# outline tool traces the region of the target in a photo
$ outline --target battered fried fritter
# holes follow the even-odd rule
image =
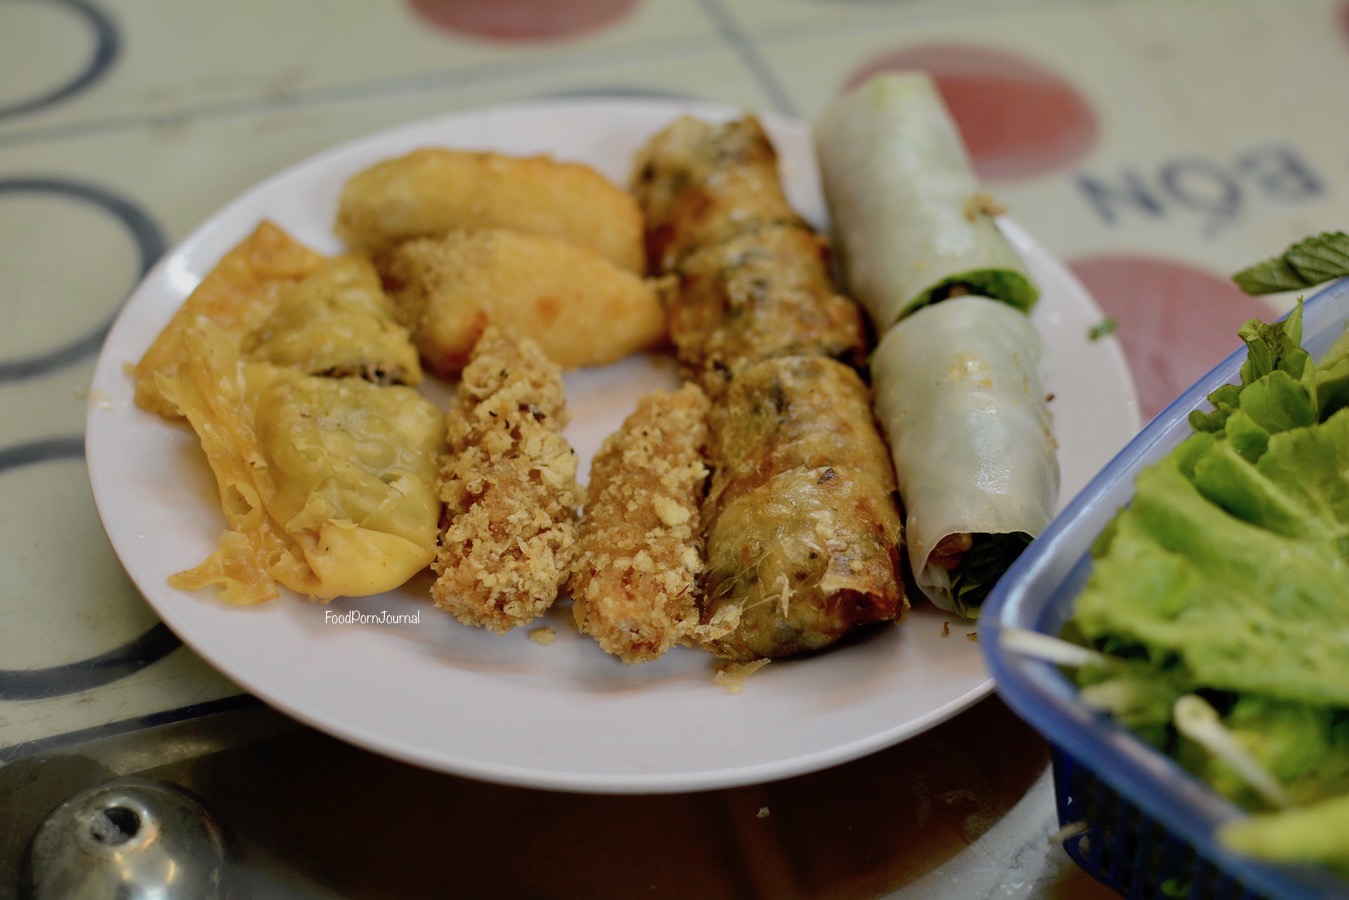
[[[593,461],[570,586],[575,621],[582,632],[592,635],[603,649],[628,663],[653,660],[691,635],[698,622],[697,580],[703,566],[700,532],[700,507],[707,471],[703,457],[707,435],[708,399],[696,385],[687,382],[679,391],[644,394],[619,431],[607,437]]]
[[[135,402],[137,406],[170,418],[178,418],[181,414],[175,405],[164,398],[156,384],[156,374],[175,371],[189,356],[183,334],[200,317],[208,318],[236,346],[274,311],[282,294],[314,272],[326,260],[323,255],[299,243],[274,223],[263,220],[252,233],[227,253],[207,274],[187,298],[132,371],[135,382]]]
[[[446,522],[434,570],[439,574],[430,591],[434,602],[464,623],[503,633],[534,620],[552,605],[568,573],[574,551],[580,491],[576,481],[577,455],[561,433],[569,418],[560,367],[545,357],[536,344],[491,325],[484,332],[462,374],[448,420],[449,455],[442,476],[441,495],[446,505]]]
[[[501,227],[558,237],[595,250],[625,269],[640,273],[644,268],[642,216],[632,196],[589,166],[544,156],[516,157],[495,153],[443,148],[423,148],[401,157],[385,160],[355,175],[345,185],[340,198],[335,231],[351,248],[381,255],[403,240],[442,233],[455,227]]]
[[[384,268],[387,285],[428,371],[451,377],[463,367],[477,339],[490,322],[535,341],[548,357],[566,368],[606,365],[660,342],[666,331],[664,308],[652,284],[588,248],[551,237],[498,228],[453,229],[442,236],[410,240],[392,251]]]

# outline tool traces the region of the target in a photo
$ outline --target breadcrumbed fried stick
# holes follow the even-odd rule
[[[592,248],[624,268],[639,273],[644,270],[643,219],[633,197],[592,168],[580,163],[559,161],[547,156],[516,157],[497,153],[430,147],[380,162],[356,174],[343,187],[334,231],[353,248],[378,256],[404,240],[442,233],[455,227],[500,227],[553,236]]]
[[[440,375],[453,376],[462,368],[480,334],[490,322],[535,341],[546,355],[565,368],[606,365],[659,343],[666,331],[664,307],[654,285],[588,248],[556,238],[505,229],[454,229],[440,236],[410,240],[394,250],[383,267],[389,291],[427,369]]]
[[[676,391],[655,391],[642,396],[620,429],[605,440],[592,463],[583,519],[578,536],[576,561],[569,582],[575,621],[582,632],[592,635],[604,650],[631,664],[655,659],[691,635],[698,623],[697,584],[703,565],[700,535],[700,507],[707,470],[704,460],[709,402],[703,391],[691,382]]]
[[[533,342],[491,325],[482,335],[462,376],[448,420],[449,455],[442,476],[441,495],[446,504],[446,525],[433,569],[439,574],[430,591],[435,604],[463,622],[501,633],[534,620],[552,606],[567,575],[574,550],[580,492],[576,481],[577,455],[561,433],[568,419],[560,367],[546,358]]]

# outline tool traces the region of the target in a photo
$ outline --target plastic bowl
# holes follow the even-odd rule
[[[1074,498],[1004,576],[985,603],[979,619],[980,644],[1000,696],[1020,716],[1045,736],[1052,746],[1057,805],[1064,850],[1094,877],[1129,897],[1311,898],[1349,896],[1349,884],[1322,868],[1267,865],[1229,853],[1216,843],[1215,828],[1243,812],[1109,717],[1080,703],[1074,684],[1052,664],[1011,650],[1002,641],[1007,630],[1024,629],[1057,636],[1072,610],[1074,600],[1090,572],[1089,546],[1118,510],[1131,499],[1135,474],[1167,453],[1192,431],[1187,418],[1192,410],[1210,408],[1206,396],[1224,383],[1239,383],[1239,370],[1248,355],[1243,345],[1158,415]],[[1349,323],[1349,279],[1342,279],[1318,291],[1303,306],[1303,346],[1318,359]]]

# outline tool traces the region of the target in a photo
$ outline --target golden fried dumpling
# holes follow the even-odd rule
[[[341,256],[328,259],[312,274],[280,296],[275,310],[244,339],[243,350],[249,358],[295,368],[309,374],[339,377],[359,377],[378,384],[417,384],[422,376],[419,360],[407,330],[396,321],[393,303],[383,290],[378,275],[369,260],[356,256]]]
[[[185,361],[188,355],[183,338],[184,331],[199,317],[205,317],[237,342],[261,324],[275,309],[282,294],[314,272],[325,261],[323,255],[297,242],[285,231],[271,221],[262,221],[254,231],[226,254],[205,276],[187,298],[132,371],[135,382],[135,404],[141,408],[173,419],[182,414],[160,394],[156,381],[156,374],[170,372]]]
[[[430,564],[435,555],[441,509],[436,484],[446,441],[443,413],[410,387],[375,385],[361,380],[320,378],[289,368],[241,360],[229,337],[207,319],[199,319],[184,328],[181,336],[190,356],[182,366],[157,378],[162,395],[182,410],[197,433],[216,479],[228,528],[215,551],[200,566],[169,578],[173,586],[193,590],[215,584],[227,603],[255,603],[278,596],[277,583],[317,600],[374,594],[393,589]]]

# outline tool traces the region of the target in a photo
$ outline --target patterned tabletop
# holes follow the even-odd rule
[[[1246,318],[1286,309],[1292,297],[1246,298],[1229,282],[1230,273],[1316,231],[1344,228],[1349,173],[1349,125],[1342,85],[1349,81],[1349,3],[1344,0],[594,0],[448,0],[185,3],[163,0],[0,0],[0,510],[0,559],[6,574],[0,608],[0,757],[11,758],[72,732],[123,727],[238,703],[239,690],[182,645],[155,617],[123,572],[102,532],[84,472],[83,435],[90,375],[103,337],[135,283],[159,257],[221,205],[271,173],[339,142],[432,114],[515,101],[598,95],[698,98],[806,119],[867,72],[914,67],[932,71],[970,149],[979,176],[1016,219],[1074,271],[1113,322],[1132,368],[1145,421],[1236,346],[1236,329]]]

